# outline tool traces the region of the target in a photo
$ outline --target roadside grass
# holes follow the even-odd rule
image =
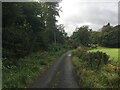
[[[112,48],[100,47],[95,48],[97,49],[92,49],[88,51],[91,52],[95,52],[100,51],[104,52],[110,56],[110,60],[118,61],[119,57],[118,58],[120,51],[119,53],[120,49],[120,48]]]
[[[5,88],[26,88],[39,76],[52,65],[53,62],[58,59],[59,56],[65,52],[65,50],[61,50],[57,52],[50,51],[48,52],[40,52],[34,53],[30,55],[25,57],[25,58],[20,60],[18,66],[14,66],[8,67],[7,68],[3,66],[2,69],[2,75],[3,73],[2,77],[3,75],[2,80],[2,87]]]
[[[0,89],[2,89],[2,60],[0,58]]]
[[[110,60],[112,60],[112,61],[105,65],[99,70],[93,69],[90,68],[85,66],[82,59],[78,56],[76,54],[80,55],[78,54],[81,52],[77,52],[77,50],[75,51],[74,49],[73,52],[73,57],[72,62],[77,75],[79,80],[80,85],[84,88],[120,88],[120,77],[118,73],[118,72],[120,69],[120,60],[117,59],[119,59],[118,56],[118,52],[120,49],[110,48],[99,47],[96,49],[88,50],[88,52],[95,52],[100,51],[104,52],[110,56]]]
[[[81,88],[120,88],[120,86],[118,82],[119,78],[119,77],[116,71],[114,69],[112,72],[111,68],[112,70],[112,67],[109,67],[110,69],[107,68],[107,66],[103,67],[101,70],[97,71],[84,66],[84,65],[78,57],[73,57],[72,61],[73,63],[74,68],[78,77],[80,85],[83,87]]]

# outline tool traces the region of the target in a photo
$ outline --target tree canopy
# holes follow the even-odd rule
[[[36,3],[30,2],[23,3],[21,2],[3,2],[2,7],[3,10],[2,11],[3,16],[2,18],[3,26],[2,24],[3,32],[2,40],[3,48],[3,58],[10,58],[8,59],[14,58],[18,58],[23,57],[33,52],[40,50],[48,50],[50,45],[53,43],[63,44],[65,41],[66,35],[63,25],[57,25],[56,23],[57,21],[56,16],[59,16],[59,12],[58,3],[54,2],[50,3],[50,2],[41,3],[35,2]]]
[[[71,35],[71,40],[72,46],[76,48],[77,47],[80,45],[83,46],[81,45],[86,46],[88,46],[93,44],[97,44],[101,46],[108,47],[120,47],[119,45],[120,45],[119,35],[120,33],[120,25],[112,26],[111,26],[109,22],[108,24],[103,26],[101,29],[101,31],[92,31],[91,28],[90,30],[88,26],[83,26],[79,28],[76,28],[75,33],[74,31],[72,37]]]

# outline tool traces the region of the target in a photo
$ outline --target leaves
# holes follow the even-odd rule
[[[10,3],[4,2],[2,6],[3,8],[3,48],[3,58],[8,58],[7,63],[15,64],[19,58],[23,57],[33,52],[40,51],[38,50],[42,51],[49,50],[49,47],[52,43],[61,44],[65,43],[66,35],[66,34],[63,27],[62,29],[62,25],[59,26],[59,25],[57,26],[56,24],[57,20],[56,21],[56,16],[60,16],[59,15],[58,3],[54,3],[46,2],[48,3],[28,2],[24,2],[19,3],[19,2]],[[54,48],[54,46],[51,47]],[[5,65],[5,62],[4,63]]]

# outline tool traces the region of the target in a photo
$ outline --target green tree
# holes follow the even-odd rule
[[[33,3],[34,2],[30,3],[26,2],[27,3],[17,3],[19,2],[12,3],[8,3],[4,2],[2,5],[3,10],[3,15],[2,19],[3,23],[3,44],[3,58],[5,58],[10,59],[6,61],[9,62],[17,62],[18,58],[24,57],[25,56],[33,52],[35,52],[39,50],[48,50],[50,45],[53,43],[58,43],[62,45],[65,41],[66,34],[64,30],[61,26],[56,24],[57,20],[56,21],[56,16],[59,16],[59,12],[58,3],[37,3],[39,2]],[[57,27],[59,26],[59,28]]]
[[[101,33],[101,40],[100,44],[103,46],[108,47],[119,47],[119,43],[120,43],[118,39],[120,39],[118,37],[120,33],[120,25],[116,25],[115,27],[111,26],[110,27],[110,23],[109,25],[103,26]]]
[[[92,44],[99,44],[100,38],[100,36],[101,32],[96,31],[92,31],[90,35],[90,39]]]
[[[89,27],[87,26],[83,26],[79,28],[76,28],[76,31],[72,33],[74,34],[71,36],[71,37],[73,45],[73,47],[77,47],[79,45],[89,46],[87,45],[90,44],[90,35],[91,31],[89,31]]]

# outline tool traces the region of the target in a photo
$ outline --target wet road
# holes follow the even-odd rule
[[[53,65],[45,72],[32,83],[34,84],[31,84],[29,88],[79,88],[79,86],[75,77],[75,72],[74,74],[73,66],[71,60],[71,52],[69,51],[64,54],[57,60],[55,61],[57,62],[53,63]]]

